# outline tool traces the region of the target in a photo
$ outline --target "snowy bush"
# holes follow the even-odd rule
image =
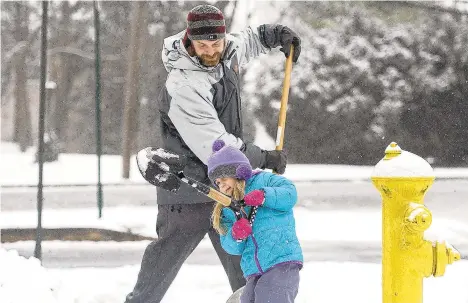
[[[310,3],[299,2],[292,4],[290,15],[285,15],[281,23],[286,24],[299,33],[303,43],[302,53],[298,64],[293,67],[287,117],[285,147],[292,162],[301,163],[328,163],[373,164],[381,157],[382,151],[389,142],[396,141],[406,148],[424,156],[433,156],[447,164],[454,163],[463,164],[468,154],[468,121],[466,117],[468,102],[462,100],[468,93],[467,72],[468,40],[468,23],[465,19],[456,21],[452,17],[443,15],[413,22],[384,23],[385,15],[372,13],[360,4],[349,4],[339,8],[332,3]],[[246,93],[259,104],[256,113],[272,137],[275,137],[279,103],[281,97],[284,68],[282,53],[278,57],[264,56],[255,62],[247,74]]]

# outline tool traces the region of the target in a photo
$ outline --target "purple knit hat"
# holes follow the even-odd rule
[[[213,184],[217,178],[228,177],[232,177],[243,180],[249,179],[252,175],[252,167],[247,157],[238,149],[232,146],[226,146],[224,140],[216,140],[212,145],[213,154],[209,157],[207,165],[208,167],[208,175]]]

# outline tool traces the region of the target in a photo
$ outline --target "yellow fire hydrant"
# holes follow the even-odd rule
[[[460,253],[446,243],[432,242],[424,239],[424,231],[428,229],[432,222],[432,213],[424,206],[423,199],[426,192],[432,184],[435,178],[432,167],[422,158],[412,153],[403,150],[393,141],[385,151],[385,156],[375,167],[371,178],[374,185],[382,195],[382,271],[383,303],[422,303],[423,297],[423,277],[442,276],[445,272],[446,266],[460,259]]]

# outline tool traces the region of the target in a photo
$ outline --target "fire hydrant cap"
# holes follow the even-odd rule
[[[385,152],[386,154],[384,158],[379,161],[375,167],[371,176],[374,177],[435,177],[433,169],[427,161],[417,155],[407,151],[402,150],[394,141],[387,148]]]

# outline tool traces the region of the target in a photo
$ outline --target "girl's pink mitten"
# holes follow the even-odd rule
[[[245,194],[244,200],[245,204],[251,206],[260,206],[264,203],[265,197],[264,191],[260,190],[254,190],[246,195]]]
[[[234,239],[239,240],[243,240],[247,238],[252,232],[252,228],[248,220],[244,218],[241,218],[234,223],[232,229],[232,235]]]

